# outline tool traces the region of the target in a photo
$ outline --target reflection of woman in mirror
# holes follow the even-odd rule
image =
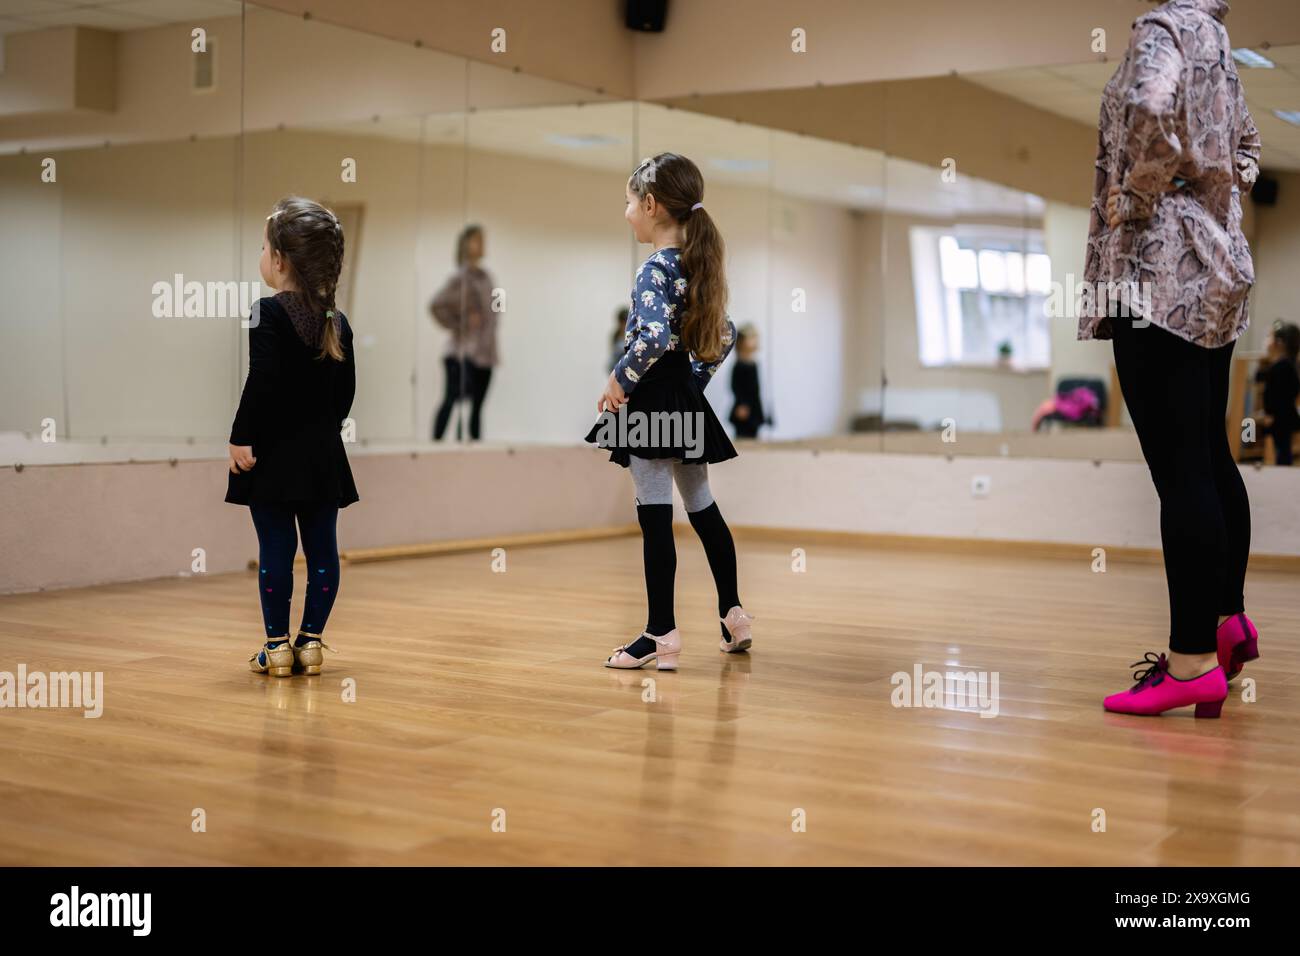
[[[258,300],[249,329],[249,372],[230,434],[230,472],[226,502],[248,505],[259,542],[258,589],[266,633],[264,646],[248,660],[252,671],[277,677],[321,673],[323,633],[338,591],[340,565],[335,529],[339,509],[359,500],[340,431],[356,392],[352,328],[334,303],[344,252],[344,230],[333,212],[309,200],[293,197],[280,200],[266,222],[260,265],[261,280],[278,294]],[[299,538],[306,558],[303,618],[295,641],[289,644],[290,608]]]
[[[1297,400],[1300,395],[1300,373],[1297,369],[1297,359],[1300,355],[1300,328],[1293,324],[1278,323],[1273,330],[1265,358],[1257,375],[1257,381],[1263,384],[1264,424],[1273,440],[1277,465],[1289,466],[1293,464],[1293,436],[1300,428],[1300,415],[1297,411]]]
[[[430,311],[435,320],[450,332],[444,363],[446,372],[444,398],[436,414],[433,429],[433,440],[442,440],[456,405],[467,398],[470,403],[469,436],[472,441],[481,438],[481,412],[497,357],[496,339],[498,314],[494,309],[493,284],[491,277],[479,264],[485,254],[483,229],[477,225],[467,225],[459,235],[456,247],[457,269],[431,301]],[[458,418],[456,437],[461,438],[461,426]]]
[[[759,343],[758,329],[753,325],[748,323],[737,332],[736,359],[733,365],[731,380],[734,403],[730,418],[738,438],[757,439],[761,426],[766,423],[761,395],[758,366],[756,360]]]
[[[673,533],[673,484],[678,488],[692,526],[702,542],[716,587],[722,652],[745,651],[751,644],[751,616],[742,608],[738,594],[736,554],[732,536],[709,489],[707,465],[736,457],[736,451],[702,392],[734,345],[735,327],[726,314],[725,250],[721,234],[703,206],[704,181],[696,164],[681,155],[665,152],[642,162],[627,181],[625,215],[638,242],[651,244],[654,250],[637,271],[625,337],[626,345],[596,405],[601,418],[586,439],[612,451],[610,460],[631,469],[642,536],[648,622],[641,636],[615,649],[605,666],[632,670],[655,660],[658,670],[675,670],[681,646],[674,610],[676,555]]]
[[[1223,20],[1229,5],[1223,0],[1171,0],[1136,20],[1126,55],[1103,93],[1085,279],[1094,304],[1080,320],[1079,338],[1112,338],[1116,372],[1160,501],[1160,523],[1170,608],[1169,655],[1148,653],[1131,689],[1105,698],[1106,710],[1147,715],[1195,704],[1197,717],[1218,717],[1227,693],[1227,681],[1257,654],[1255,628],[1244,612],[1244,585],[1250,542],[1250,513],[1246,490],[1228,446],[1225,424],[1232,347],[1247,326],[1253,263],[1241,226],[1241,196],[1257,180],[1260,140],[1244,99]]]

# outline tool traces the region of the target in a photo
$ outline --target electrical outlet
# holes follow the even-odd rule
[[[991,477],[987,475],[974,475],[971,481],[971,490],[972,496],[977,498],[988,497],[991,490]]]

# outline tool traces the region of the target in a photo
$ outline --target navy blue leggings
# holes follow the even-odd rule
[[[307,582],[301,630],[313,634],[322,634],[336,596],[340,575],[336,531],[338,509],[335,503],[252,505],[250,509],[259,541],[259,563],[258,586],[267,638],[288,637],[290,608],[293,589],[293,564],[297,552],[299,528],[307,564]]]

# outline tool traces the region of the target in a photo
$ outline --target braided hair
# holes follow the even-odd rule
[[[341,362],[344,357],[340,334],[342,326],[335,300],[345,250],[342,226],[334,212],[315,202],[301,197],[291,196],[278,201],[267,221],[266,233],[270,248],[284,258],[305,305],[312,314],[325,316],[319,359],[330,358]]]

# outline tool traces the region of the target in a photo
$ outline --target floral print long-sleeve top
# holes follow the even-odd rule
[[[1255,279],[1252,258],[1241,228],[1241,197],[1257,179],[1261,147],[1258,132],[1248,110],[1223,21],[1229,6],[1226,0],[1170,0],[1136,20],[1126,55],[1102,94],[1095,182],[1084,275],[1088,297],[1082,305],[1079,339],[1112,337],[1107,294],[1121,288],[1137,292],[1132,308],[1150,322],[1199,345],[1213,349],[1236,339],[1248,326],[1248,292]],[[1119,225],[1112,229],[1107,222],[1107,197],[1110,186],[1120,186]]]
[[[637,272],[624,339],[626,349],[613,374],[626,394],[631,394],[657,360],[667,352],[680,349],[680,326],[688,281],[681,268],[679,249],[668,247],[657,251],[644,261]],[[703,362],[691,356],[692,372],[702,391],[734,346],[736,333],[734,322],[728,319],[720,357],[714,362]]]

